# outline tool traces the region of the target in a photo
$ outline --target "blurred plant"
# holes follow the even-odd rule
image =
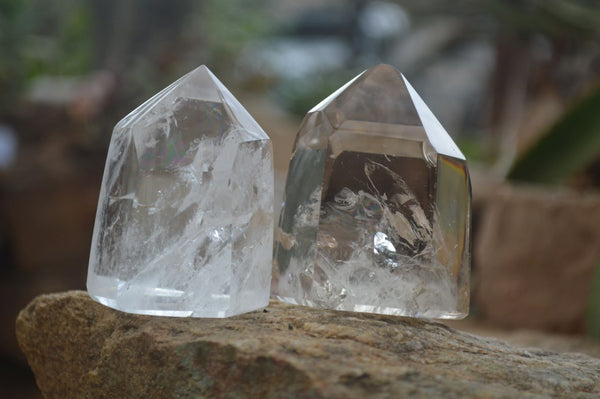
[[[467,136],[461,137],[457,140],[457,144],[461,151],[465,156],[469,162],[476,162],[485,165],[489,160],[486,153],[485,148],[485,143],[483,143],[481,139],[472,136],[466,135]]]
[[[119,74],[127,84],[126,90],[138,101],[147,98],[173,80],[201,64],[206,64],[222,79],[227,81],[234,68],[234,61],[241,49],[247,42],[260,36],[269,30],[271,20],[266,13],[266,0],[259,0],[255,2],[209,0],[201,2],[179,0],[175,3],[158,0],[93,0],[96,12],[116,19],[115,26],[102,26],[97,33],[97,41],[101,43],[100,59],[99,64]]]
[[[24,27],[28,25],[29,16],[27,10],[22,1],[16,0],[5,0],[0,3],[0,47],[2,50],[2,57],[0,57],[0,86],[2,89],[0,92],[0,110],[2,110],[13,96],[21,89],[24,81],[27,74],[20,64],[21,56],[20,57],[21,46],[24,35]]]
[[[264,35],[272,29],[274,24],[268,13],[268,2],[264,0],[250,2],[242,0],[223,1],[219,0],[208,0],[203,5],[202,9],[201,34],[203,38],[205,49],[210,59],[211,69],[216,70],[231,70],[231,66],[241,50],[247,43]]]
[[[312,108],[356,75],[362,71],[358,70],[346,70],[333,73],[326,73],[318,75],[310,79],[292,79],[282,80],[273,93],[277,101],[285,106],[286,109],[298,117],[302,117]]]
[[[565,103],[569,103],[586,91],[597,77],[595,65],[599,56],[597,43],[600,32],[600,8],[596,2],[586,1],[554,0],[543,1],[531,0],[487,0],[482,3],[484,13],[492,18],[497,28],[493,34],[496,45],[496,65],[491,93],[492,100],[491,119],[493,137],[490,155],[496,159],[498,168],[505,173],[514,159],[521,134],[525,133],[520,130],[530,108],[535,102],[542,99],[544,90],[554,90]]]
[[[0,47],[3,53],[0,62],[0,111],[4,110],[16,101],[31,79],[44,75],[81,75],[89,70],[92,53],[92,41],[90,31],[90,12],[87,3],[74,0],[68,0],[60,2],[48,2],[41,0],[1,0],[0,5]]]
[[[561,38],[577,36],[582,37],[600,33],[600,10],[596,2],[590,1],[554,0],[514,0],[510,1],[500,0],[486,0],[480,4],[500,21],[504,22],[503,29],[517,33],[524,32],[530,32],[543,33],[554,37]]]
[[[507,177],[512,180],[551,184],[563,183],[582,171],[600,155],[600,105],[600,87],[597,87],[588,95],[579,101],[556,122],[529,150],[522,154],[510,170]]]

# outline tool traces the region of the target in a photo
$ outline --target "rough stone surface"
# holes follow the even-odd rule
[[[502,329],[488,323],[480,319],[468,319],[463,321],[445,320],[443,323],[458,330],[486,337],[492,337],[503,341],[517,347],[542,349],[555,352],[576,353],[581,353],[589,355],[593,357],[600,358],[600,341],[583,335],[573,334],[560,334],[544,332],[538,330],[516,329]]]
[[[553,191],[525,187],[499,186],[487,197],[475,243],[475,303],[490,323],[510,328],[522,328],[571,333],[584,331],[591,284],[600,256],[600,196],[596,195]]]
[[[127,314],[110,309],[91,300],[85,292],[75,291],[37,297],[17,318],[17,335],[45,398],[392,398],[406,397],[417,398],[597,398],[600,394],[600,360],[580,354],[558,354],[542,350],[518,349],[498,341],[460,332],[441,324],[402,317],[352,313],[292,306],[274,302],[266,309],[226,319],[167,318]]]

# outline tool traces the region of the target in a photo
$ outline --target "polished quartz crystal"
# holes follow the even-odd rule
[[[297,135],[286,183],[284,202],[276,235],[272,288],[272,294],[279,300],[316,307],[430,318],[462,318],[468,313],[469,299],[470,237],[470,184],[464,156],[419,96],[401,73],[389,65],[379,65],[362,73],[315,107],[306,116]]]
[[[225,317],[267,306],[271,279],[273,183],[272,150],[269,138],[236,99],[205,66],[201,66],[173,83],[132,112],[117,124],[112,136],[103,179],[92,242],[87,284],[90,295],[98,301],[113,308],[132,313],[169,316]]]

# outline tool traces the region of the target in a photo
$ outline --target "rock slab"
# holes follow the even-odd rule
[[[600,397],[600,360],[581,354],[561,354],[540,350],[515,348],[499,341],[460,332],[441,324],[416,319],[315,309],[272,302],[266,309],[226,319],[201,319],[142,316],[118,312],[94,302],[84,291],[73,291],[36,297],[20,314],[16,324],[18,341],[36,376],[37,382],[45,398],[400,398],[596,398]]]

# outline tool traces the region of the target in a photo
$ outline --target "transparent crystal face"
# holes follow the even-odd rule
[[[272,217],[273,183],[272,153],[270,140],[229,92],[205,67],[200,67],[165,89],[130,114],[116,126],[111,140],[100,197],[92,245],[87,285],[90,295],[105,305],[128,312],[172,316],[224,317],[267,306],[270,280],[269,262],[272,251]]]
[[[469,272],[470,185],[464,158],[442,127],[420,99],[416,100],[414,91],[394,68],[383,65],[368,70],[313,109],[305,118],[297,138],[286,185],[285,200],[276,237],[272,292],[280,300],[317,307],[434,318],[460,318],[468,312]]]

